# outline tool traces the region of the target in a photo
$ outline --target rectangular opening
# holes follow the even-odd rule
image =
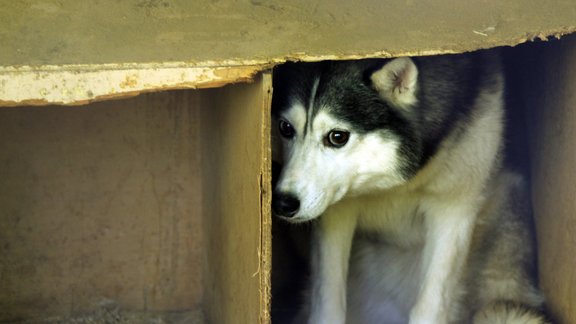
[[[546,298],[546,306],[552,319],[560,323],[575,323],[576,284],[576,237],[573,232],[576,227],[576,204],[574,198],[575,193],[576,139],[576,45],[576,35],[570,35],[559,40],[541,41],[525,44],[512,48],[501,48],[506,66],[507,80],[508,123],[514,139],[513,158],[519,161],[531,183],[531,195],[535,221],[538,250],[539,281]],[[273,324],[290,323],[290,319],[296,314],[302,305],[302,293],[307,281],[305,250],[310,248],[306,240],[308,228],[291,226],[280,221],[275,223],[273,265]]]
[[[263,256],[269,255],[269,216],[268,207],[269,178],[268,109],[271,87],[270,76],[265,73],[249,84],[239,84],[208,90],[169,91],[143,95],[129,99],[95,103],[80,107],[17,107],[0,109],[0,280],[0,322],[88,320],[99,323],[142,322],[155,319],[179,323],[266,323],[269,267]]]

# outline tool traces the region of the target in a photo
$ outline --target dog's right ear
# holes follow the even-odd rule
[[[379,69],[372,73],[370,79],[375,90],[377,90],[381,97],[390,103],[401,108],[407,108],[415,104],[417,100],[415,95],[417,87],[418,70],[412,59],[406,57],[402,57],[391,60]]]

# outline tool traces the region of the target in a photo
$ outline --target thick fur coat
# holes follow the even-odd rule
[[[533,272],[534,252],[529,224],[530,210],[523,179],[502,166],[504,119],[503,97],[504,83],[501,65],[497,56],[488,51],[460,55],[333,62],[285,64],[275,71],[273,107],[275,137],[279,145],[277,154],[283,166],[274,190],[273,209],[277,216],[291,223],[313,222],[311,252],[311,274],[307,300],[295,322],[313,324],[412,323],[546,323],[539,311],[544,301],[536,287]]]

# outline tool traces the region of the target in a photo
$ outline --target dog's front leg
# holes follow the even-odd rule
[[[451,312],[455,312],[458,305],[456,288],[460,279],[461,270],[467,258],[471,238],[475,222],[477,211],[473,203],[467,205],[460,203],[456,204],[443,204],[439,206],[428,206],[425,220],[426,228],[426,240],[424,248],[422,264],[422,281],[417,301],[410,314],[410,324],[443,324],[449,322]]]
[[[312,283],[309,324],[344,324],[346,317],[346,288],[350,251],[355,230],[357,217],[343,208],[337,208],[327,212],[320,218],[314,233],[312,260],[311,261]]]

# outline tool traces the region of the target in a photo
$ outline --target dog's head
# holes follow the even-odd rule
[[[364,60],[358,61],[287,64],[275,70],[273,109],[273,136],[280,142],[283,167],[275,187],[273,197],[273,210],[276,215],[293,222],[304,222],[318,217],[331,205],[347,197],[390,188],[406,182],[416,171],[421,149],[414,126],[413,106],[417,105],[418,69],[409,57],[390,60]]]

